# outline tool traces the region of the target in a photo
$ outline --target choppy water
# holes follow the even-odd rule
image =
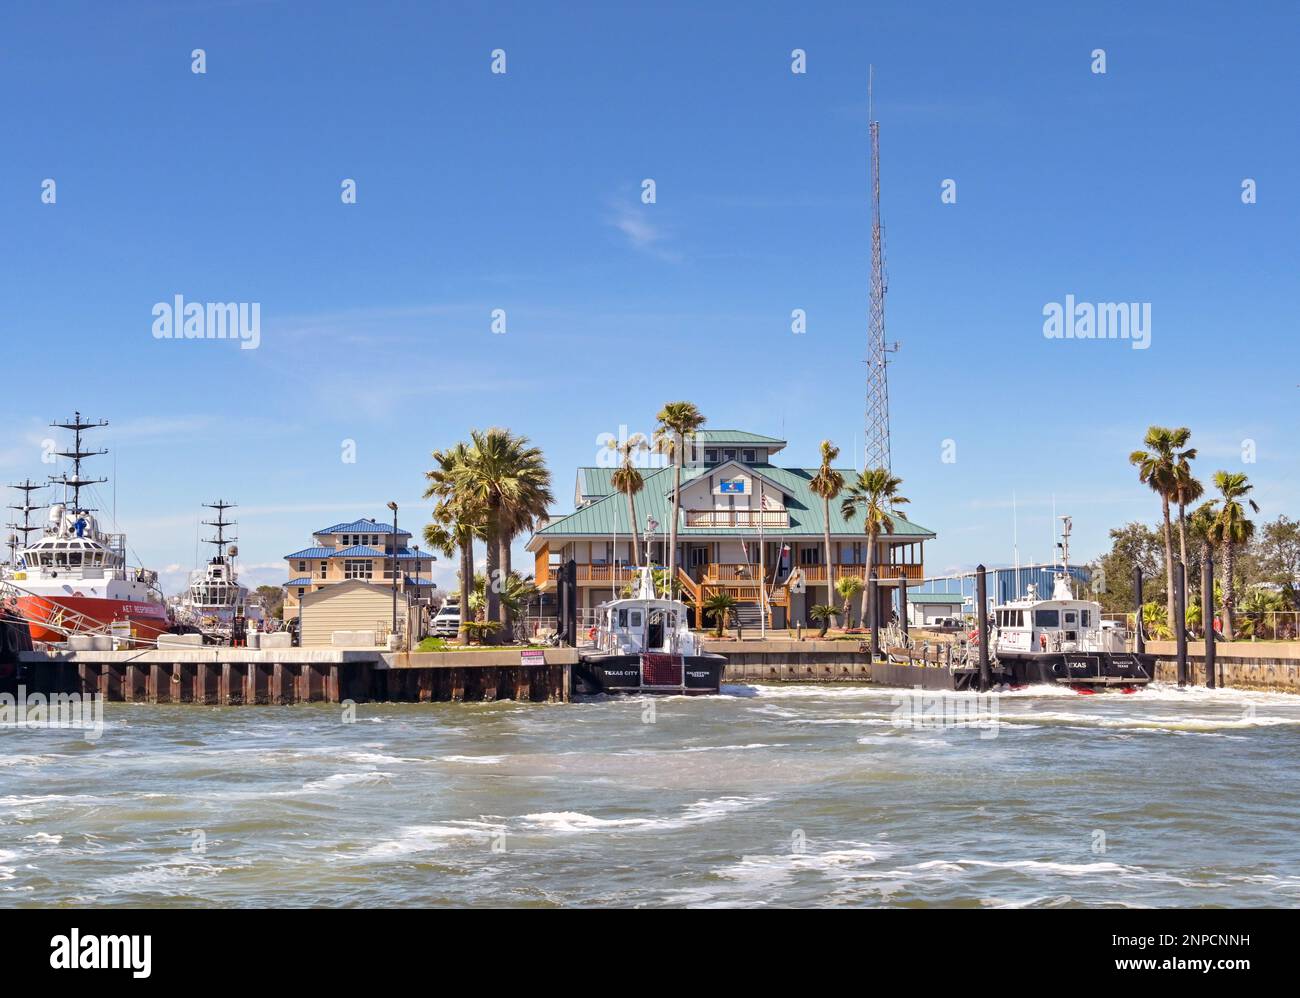
[[[225,708],[108,704],[106,732],[95,743],[72,731],[0,730],[0,905],[964,905],[1298,905],[1300,899],[1300,697],[1164,688],[1089,698],[1046,688],[1001,695],[979,706],[979,728],[897,722],[896,692],[859,686],[732,686],[722,697],[656,700],[654,723],[646,723],[647,700],[602,700],[566,705],[360,705],[352,725],[332,706]],[[972,694],[947,694],[948,706],[973,704]]]

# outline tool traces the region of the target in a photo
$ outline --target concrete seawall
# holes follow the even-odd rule
[[[522,664],[519,651],[395,654],[377,650],[204,648],[186,650],[21,652],[18,673],[7,685],[46,695],[99,693],[106,701],[230,705],[396,701],[419,702],[475,700],[567,701],[571,685],[570,668],[578,655],[571,649],[547,649],[542,664]]]
[[[1281,692],[1300,693],[1300,642],[1263,642],[1235,641],[1217,643],[1215,647],[1217,672],[1223,686]],[[1177,682],[1176,643],[1172,641],[1147,642],[1147,652],[1157,655],[1157,679],[1163,682]],[[1206,679],[1204,661],[1204,641],[1190,641],[1188,645],[1189,681],[1196,685],[1204,685]]]
[[[723,676],[726,682],[869,682],[873,679],[868,655],[861,652],[856,641],[794,641],[790,640],[736,641],[714,640],[703,643],[705,650],[726,656],[729,661]]]

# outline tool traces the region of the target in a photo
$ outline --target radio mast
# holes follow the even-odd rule
[[[873,100],[874,66],[869,71],[868,112],[870,140],[870,179],[872,206],[871,284],[870,289],[867,397],[866,414],[865,471],[877,468],[891,469],[889,397],[887,375],[888,354],[897,351],[899,343],[888,344],[885,339],[884,302],[887,286],[885,271],[880,204],[879,124],[873,117]]]

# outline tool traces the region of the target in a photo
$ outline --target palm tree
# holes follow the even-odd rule
[[[1203,567],[1207,562],[1214,546],[1213,535],[1214,523],[1218,514],[1217,500],[1210,500],[1200,504],[1188,518],[1188,529],[1194,541],[1199,543],[1200,563]],[[1204,601],[1205,594],[1197,579],[1200,602]],[[1212,591],[1210,602],[1211,609],[1217,605]],[[1205,623],[1207,635],[1212,625],[1212,620]]]
[[[471,621],[469,600],[473,576],[473,545],[476,539],[486,539],[484,511],[471,502],[463,485],[464,470],[470,459],[469,447],[462,442],[445,451],[435,450],[432,455],[438,467],[426,473],[429,483],[423,498],[439,498],[433,513],[433,521],[424,528],[424,539],[431,548],[444,552],[449,558],[453,550],[459,550],[459,574],[460,583],[459,604],[461,625],[458,640],[464,643],[468,637],[467,624]]]
[[[1152,425],[1143,440],[1148,450],[1135,450],[1129,456],[1130,463],[1138,467],[1140,481],[1161,497],[1162,505],[1167,590],[1166,595],[1166,619],[1172,621],[1174,617],[1174,568],[1170,506],[1176,500],[1179,481],[1179,465],[1195,456],[1195,448],[1186,454],[1179,452],[1179,448],[1184,447],[1191,432],[1186,426],[1173,429]]]
[[[1187,525],[1186,518],[1186,508],[1200,499],[1204,492],[1204,486],[1191,472],[1189,461],[1196,456],[1196,449],[1192,448],[1182,454],[1174,472],[1174,500],[1178,508],[1178,523],[1181,561],[1185,567],[1189,565],[1186,540]]]
[[[639,568],[641,563],[639,554],[638,527],[634,498],[644,487],[644,479],[634,461],[633,455],[647,448],[648,442],[642,433],[634,433],[624,443],[616,445],[621,457],[620,464],[611,477],[611,483],[616,490],[626,496],[628,509],[631,538],[631,547],[634,565]]]
[[[809,613],[811,619],[820,623],[819,637],[826,637],[829,627],[833,619],[841,613],[840,609],[832,604],[819,604],[813,606]]]
[[[467,463],[459,470],[459,486],[474,505],[485,510],[488,556],[487,619],[499,621],[502,637],[508,639],[512,633],[511,612],[508,605],[499,598],[501,590],[511,571],[511,545],[515,537],[546,516],[547,509],[555,501],[550,489],[551,480],[541,450],[530,445],[528,438],[494,426],[485,431],[472,430]]]
[[[860,473],[856,481],[848,487],[848,494],[842,501],[841,514],[846,520],[851,519],[860,508],[864,514],[864,526],[868,540],[867,558],[863,599],[863,623],[869,620],[873,630],[876,625],[876,608],[872,607],[868,618],[869,584],[874,567],[876,541],[881,531],[892,534],[894,530],[893,516],[903,517],[896,507],[909,503],[909,499],[897,493],[903,479],[892,475],[886,468],[875,468]]]
[[[716,636],[722,638],[724,624],[733,616],[737,601],[735,597],[725,592],[714,592],[704,603],[704,611],[714,619],[716,627]]]
[[[1255,528],[1253,522],[1247,518],[1245,509],[1241,501],[1253,488],[1245,474],[1219,471],[1214,474],[1214,483],[1221,495],[1221,502],[1210,530],[1211,539],[1223,550],[1224,579],[1223,587],[1224,621],[1224,638],[1232,640],[1234,633],[1235,592],[1234,579],[1236,547],[1249,542],[1253,537]],[[1246,499],[1246,503],[1256,514],[1260,509],[1253,499]]]
[[[837,581],[835,589],[843,601],[843,607],[841,613],[844,618],[844,625],[847,629],[851,625],[851,602],[865,589],[863,581],[855,576],[844,576]]]
[[[823,500],[823,536],[826,565],[828,601],[834,589],[834,580],[830,536],[830,503],[839,496],[845,484],[843,475],[832,467],[833,462],[838,458],[840,451],[830,440],[823,440],[820,445],[821,455],[821,463],[816,474],[810,482],[810,489]]]
[[[680,504],[681,474],[686,438],[695,433],[707,421],[694,404],[686,401],[667,402],[657,415],[658,425],[655,431],[654,448],[669,455],[674,467],[674,477],[672,513],[669,529],[668,569],[669,599],[673,598],[677,582],[677,541]]]
[[[1144,604],[1142,608],[1142,628],[1145,634],[1152,638],[1163,640],[1169,639],[1173,633],[1167,623],[1170,618],[1165,617],[1163,610],[1157,603],[1150,602]]]

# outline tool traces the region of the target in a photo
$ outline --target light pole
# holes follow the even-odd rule
[[[392,572],[392,633],[396,639],[397,629],[397,573],[398,569],[397,548],[398,533],[397,535],[397,517],[398,507],[395,501],[390,501],[387,505],[393,513],[392,556],[393,565]]]

